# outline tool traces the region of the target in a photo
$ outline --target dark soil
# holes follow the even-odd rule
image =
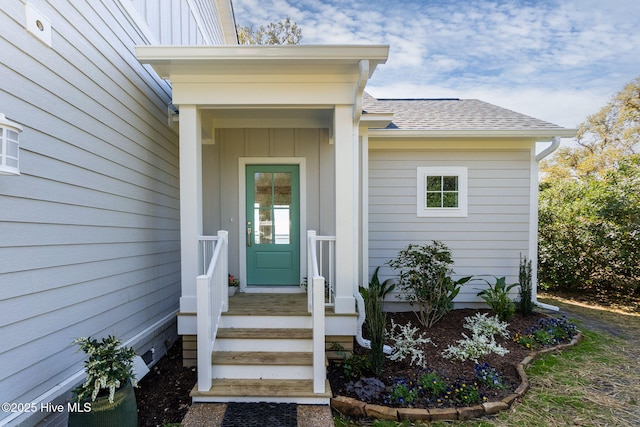
[[[157,363],[152,367],[150,372],[140,381],[135,391],[138,410],[138,423],[140,427],[164,426],[168,424],[181,422],[191,404],[190,392],[197,380],[196,368],[186,368],[182,366],[182,344],[180,338]]]
[[[387,391],[399,380],[414,384],[420,375],[427,372],[433,372],[454,389],[462,384],[473,385],[475,381],[475,362],[471,361],[462,362],[449,360],[442,357],[440,353],[450,345],[456,345],[456,341],[462,339],[462,332],[471,337],[471,332],[463,327],[465,317],[472,316],[477,312],[489,312],[485,310],[460,309],[449,313],[429,329],[422,327],[414,313],[388,313],[388,319],[392,314],[395,324],[404,324],[410,321],[413,326],[419,326],[426,337],[430,338],[436,346],[425,344],[424,350],[428,365],[426,370],[412,365],[407,362],[394,362],[386,359],[382,376],[376,377],[387,385]],[[510,351],[504,356],[492,354],[479,361],[479,364],[485,362],[496,370],[502,378],[505,388],[489,388],[478,384],[480,395],[488,401],[498,400],[512,393],[521,382],[515,367],[531,352],[511,340],[497,337],[496,342]],[[347,391],[346,384],[351,381],[357,381],[359,377],[350,378],[345,375],[342,363],[331,362],[328,373],[333,393],[358,398],[357,394]],[[517,332],[525,332],[545,315],[535,313],[531,317],[524,318],[517,313],[508,323],[511,337]],[[401,406],[422,407],[438,407],[467,406],[452,399],[437,399],[426,396],[417,400],[414,404]],[[388,392],[366,402],[392,406],[398,406],[389,403]],[[367,350],[356,348],[355,354],[366,354]],[[364,372],[362,377],[374,376],[372,372]]]
[[[139,383],[135,391],[138,405],[138,422],[140,427],[159,426],[181,422],[191,404],[189,393],[197,381],[196,369],[182,367],[182,340],[178,340],[163,357]],[[475,363],[471,361],[463,362],[452,362],[441,357],[440,353],[449,345],[453,345],[461,338],[463,332],[470,336],[470,332],[463,328],[464,318],[472,315],[479,310],[453,310],[430,329],[423,329],[425,333],[438,347],[426,344],[425,351],[428,361],[428,369],[437,373],[449,384],[464,381],[473,383]],[[530,352],[510,340],[498,338],[497,342],[510,351],[504,356],[490,355],[483,360],[499,372],[508,388],[500,390],[480,388],[480,392],[489,400],[497,400],[511,393],[519,384],[516,367]],[[393,362],[387,359],[383,374],[380,378],[387,386],[391,386],[397,379],[403,378],[410,382],[421,370],[406,363]],[[344,377],[342,365],[332,361],[329,367],[328,374],[334,394],[356,397],[345,390],[345,384],[353,379]],[[509,327],[512,337],[517,331],[524,332],[536,323],[543,314],[536,314],[524,319],[517,313],[509,323]],[[388,313],[388,321],[392,315],[396,324],[403,324],[409,321],[415,326],[420,326],[414,313]],[[427,402],[423,400],[421,406],[438,407],[453,406],[448,400]],[[356,352],[362,354],[368,350],[361,349],[356,345]],[[382,397],[376,403],[387,404]],[[363,376],[372,376],[370,372]]]

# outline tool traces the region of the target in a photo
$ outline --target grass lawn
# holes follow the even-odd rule
[[[640,352],[640,316],[619,311],[609,311],[605,308],[573,304],[569,301],[550,298],[543,301],[558,306],[569,313],[569,317],[584,333],[583,340],[577,345],[559,354],[549,354],[539,358],[528,366],[527,371],[531,385],[522,402],[515,403],[510,410],[493,417],[475,421],[431,423],[430,426],[518,426],[529,427],[568,426],[637,426],[640,419],[640,364],[637,359]],[[413,424],[382,421],[376,421],[365,424],[380,427],[410,426]],[[357,425],[336,416],[335,423],[337,427],[349,427]]]

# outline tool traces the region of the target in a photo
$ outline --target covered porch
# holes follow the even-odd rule
[[[386,62],[388,46],[224,46],[220,47],[139,47],[136,52],[141,63],[150,64],[161,77],[171,80],[174,104],[179,111],[182,292],[178,325],[180,335],[197,337],[198,383],[192,397],[199,401],[237,401],[266,400],[256,392],[264,389],[275,401],[326,402],[325,336],[356,336],[358,286],[366,281],[368,267],[362,229],[366,229],[362,165],[366,163],[366,131],[361,131],[362,92],[377,65]],[[228,273],[240,280],[240,294],[228,298]],[[230,394],[227,380],[244,382],[242,396]],[[289,396],[276,396],[276,388],[291,389]],[[275,386],[272,381],[294,381],[285,387]],[[260,353],[249,343],[261,343]],[[314,396],[299,392],[302,387]]]

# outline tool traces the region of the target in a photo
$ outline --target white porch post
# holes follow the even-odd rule
[[[359,141],[360,153],[360,166],[361,170],[360,181],[360,191],[361,195],[360,204],[360,220],[361,224],[360,243],[360,279],[362,285],[368,283],[369,279],[369,224],[369,202],[368,198],[369,188],[369,163],[369,156],[368,129],[361,127]]]
[[[359,228],[358,219],[359,215],[358,208],[358,149],[353,121],[353,105],[336,105],[334,112],[334,144],[335,166],[335,233],[336,237],[335,260],[336,283],[335,288],[335,313],[353,313],[355,309],[354,288],[357,284],[358,272],[358,234]]]
[[[201,167],[202,163],[201,126],[200,113],[195,105],[180,105],[179,138],[180,170],[180,218],[181,240],[181,272],[182,292],[180,302],[180,312],[196,313],[196,278],[199,274],[198,237],[202,232],[202,192]]]

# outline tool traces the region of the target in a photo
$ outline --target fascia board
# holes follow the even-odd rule
[[[567,138],[575,137],[577,130],[562,128],[560,129],[520,130],[409,130],[387,129],[369,129],[369,138],[474,138],[525,138],[539,140],[539,141],[548,140],[556,136]]]
[[[225,42],[230,45],[238,45],[238,41],[235,17],[233,7],[231,0],[213,0],[220,16],[220,22],[222,26]]]
[[[361,59],[370,60],[370,66],[374,68],[378,65],[386,62],[389,50],[389,45],[304,45],[282,46],[262,46],[236,45],[234,46],[135,46],[136,54],[139,61],[144,64],[150,64],[162,78],[168,78],[177,71],[183,72],[198,66],[218,66],[225,65],[230,66],[245,67],[249,64],[259,67],[263,64],[267,66],[265,71],[271,71],[274,64],[283,65],[292,64],[298,68],[305,67],[311,72],[316,72],[318,65],[352,65],[357,67]]]
[[[372,113],[368,113],[361,116],[359,127],[362,128],[366,128],[370,129],[375,128],[382,128],[388,126],[392,122],[393,118],[393,114]]]

